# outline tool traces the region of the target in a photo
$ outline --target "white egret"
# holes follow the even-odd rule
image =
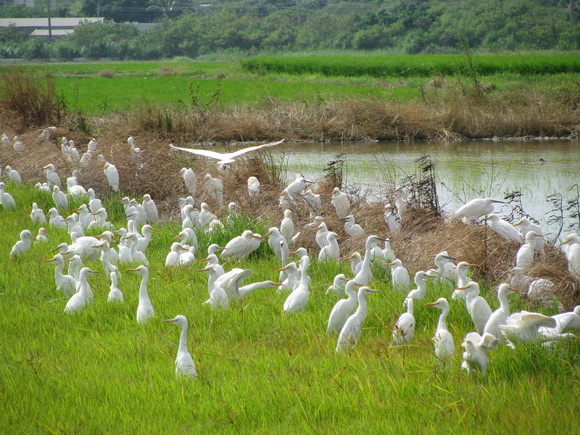
[[[332,260],[338,261],[340,257],[340,248],[338,243],[338,239],[343,239],[337,233],[333,232],[328,232],[327,237],[327,244],[320,250],[319,255],[319,261]]]
[[[65,296],[71,295],[75,293],[77,289],[77,282],[74,276],[68,275],[63,274],[64,264],[65,266],[65,261],[62,255],[58,253],[51,259],[44,260],[44,262],[51,262],[55,264],[55,282],[58,290],[61,290]]]
[[[309,278],[307,273],[307,269],[310,263],[310,260],[308,256],[303,256],[301,260],[301,272],[300,283],[290,294],[285,301],[283,308],[284,313],[292,313],[304,310],[308,302],[310,293],[309,288]]]
[[[542,335],[548,337],[557,336],[561,334],[567,330],[580,330],[580,305],[576,305],[572,311],[568,312],[561,313],[551,316],[556,322],[554,327],[540,327],[538,330]]]
[[[342,192],[338,186],[333,189],[331,202],[334,207],[336,212],[339,219],[347,217],[350,213],[350,202],[346,193]]]
[[[337,296],[342,297],[345,293],[345,283],[347,282],[346,277],[345,275],[341,273],[336,275],[333,280],[333,284],[328,287],[325,293],[326,294],[333,293]]]
[[[292,238],[294,235],[295,228],[294,223],[292,219],[292,212],[289,208],[284,211],[284,217],[281,222],[280,227],[280,233],[289,244],[292,243]]]
[[[10,257],[17,257],[26,253],[30,248],[32,244],[32,241],[36,241],[36,239],[29,230],[23,230],[20,234],[20,239],[13,246],[10,252]]]
[[[339,333],[349,316],[354,312],[357,306],[357,294],[356,287],[361,285],[356,284],[355,280],[349,280],[346,284],[344,291],[348,297],[347,299],[339,299],[334,306],[329,316],[326,332],[329,333],[336,332]]]
[[[400,217],[396,211],[395,207],[391,204],[386,204],[384,214],[384,218],[388,228],[391,234],[398,234],[402,229],[402,225]]]
[[[131,262],[135,263],[139,263],[148,266],[149,262],[144,253],[137,249],[138,241],[138,237],[137,233],[131,232],[126,236],[120,240],[126,239],[130,240],[131,244],[130,243],[130,248]]]
[[[100,258],[101,250],[92,247],[100,244],[100,242],[97,238],[90,236],[85,236],[77,237],[76,232],[71,235],[75,237],[74,242],[70,245],[65,243],[61,243],[57,248],[64,252],[68,252],[70,256],[79,255],[83,259],[89,261],[95,261]]]
[[[8,210],[12,210],[16,209],[16,204],[11,194],[8,193],[4,190],[6,186],[6,184],[2,182],[0,182],[0,203],[4,208]]]
[[[150,194],[145,194],[142,198],[143,203],[142,204],[147,216],[147,223],[156,223],[159,219],[159,215],[157,207],[155,201],[151,198]]]
[[[44,211],[38,207],[38,205],[35,201],[32,205],[32,210],[30,214],[30,217],[33,223],[39,223],[41,224],[46,222],[46,219]]]
[[[494,209],[494,203],[503,203],[503,201],[496,200],[489,198],[477,198],[470,201],[459,208],[455,212],[452,216],[455,219],[460,219],[466,224],[474,223],[482,216],[492,213]]]
[[[75,279],[76,283],[76,287],[78,288],[78,283],[80,279],[80,270],[82,269],[83,265],[81,257],[77,254],[75,254],[66,260],[69,264],[68,265],[67,274],[71,276]],[[64,259],[64,254],[63,257]]]
[[[13,147],[14,151],[19,152],[20,152],[24,151],[25,147],[24,148],[24,143],[20,140],[18,136],[14,136],[14,140]]]
[[[568,261],[568,270],[576,279],[580,279],[580,239],[577,234],[573,233],[567,235],[563,242],[559,245],[568,245],[566,252],[566,257]]]
[[[78,196],[86,194],[86,189],[80,185],[77,178],[79,173],[78,170],[74,170],[72,176],[67,179],[67,194],[71,196]]]
[[[187,348],[187,338],[188,322],[186,317],[182,315],[178,315],[173,319],[164,320],[166,322],[170,322],[178,325],[181,327],[181,331],[177,356],[175,362],[176,368],[175,372],[177,377],[184,376],[184,377],[195,378],[197,375],[196,367],[193,359]]]
[[[361,268],[354,278],[356,282],[360,284],[367,285],[371,280],[373,276],[370,263],[371,261],[373,244],[377,243],[378,241],[382,241],[387,240],[374,235],[372,235],[367,238],[365,246],[365,254]]]
[[[137,250],[145,254],[148,247],[152,239],[152,233],[160,231],[147,224],[142,227],[141,231],[143,235],[141,236],[138,235],[137,246]]]
[[[186,204],[183,209],[182,229],[190,228],[191,229],[199,228],[201,226],[199,222],[199,211],[196,211],[191,204]]]
[[[414,335],[415,327],[415,319],[413,311],[414,305],[413,298],[407,297],[405,300],[405,304],[408,310],[402,314],[398,319],[392,331],[392,342],[396,345],[402,345],[410,343]]]
[[[390,262],[397,258],[391,246],[391,241],[387,237],[384,242],[384,247],[382,250],[382,257],[385,261]]]
[[[187,168],[183,167],[180,172],[183,179],[186,187],[189,193],[193,197],[195,197],[197,189],[197,180],[196,176],[194,172],[191,168]]]
[[[471,372],[477,370],[481,372],[482,376],[485,376],[487,365],[488,363],[487,350],[492,350],[496,348],[498,344],[498,339],[489,333],[485,333],[481,335],[476,332],[469,332],[463,340],[462,346],[465,350],[462,356],[464,361],[462,363],[461,367],[467,370],[468,374],[471,374]]]
[[[307,189],[302,193],[300,195],[308,207],[309,209],[310,217],[312,218],[319,214],[322,207],[321,199],[319,194],[315,194],[311,189]]]
[[[435,277],[429,272],[419,271],[415,273],[414,282],[417,286],[417,288],[412,290],[408,293],[407,298],[419,300],[423,300],[426,294],[426,283],[423,281],[427,278],[431,278]]]
[[[283,257],[287,259],[289,256],[289,251],[288,244],[285,238],[281,234],[277,227],[271,227],[266,235],[268,238],[268,244],[272,249],[276,258],[281,261]],[[282,266],[286,266],[283,263]]]
[[[321,221],[320,222],[316,229],[317,231],[315,237],[316,242],[321,250],[322,249],[326,246],[327,242],[327,238],[329,231],[325,223]]]
[[[521,246],[518,250],[516,256],[516,267],[528,267],[533,263],[535,250],[535,240],[533,239],[540,238],[543,240],[543,235],[538,234],[533,231],[529,231],[525,237],[526,243]]]
[[[356,310],[346,321],[340,332],[336,348],[336,353],[354,348],[360,338],[361,333],[364,321],[367,317],[368,309],[366,298],[369,295],[378,292],[378,290],[373,290],[366,286],[361,286],[358,291],[358,306]]]
[[[107,179],[107,181],[111,189],[115,192],[119,192],[120,177],[117,169],[115,165],[114,165],[109,162],[105,162],[103,169],[103,171]]]
[[[249,152],[281,144],[285,139],[279,141],[245,148],[229,153],[221,153],[209,150],[199,149],[194,149],[177,147],[171,144],[169,145],[171,149],[183,151],[211,158],[218,160],[218,169],[223,170],[225,169],[226,165],[233,163],[237,157]]]
[[[471,280],[468,275],[469,271],[469,267],[477,267],[477,265],[468,263],[468,262],[463,261],[458,263],[456,268],[458,280],[457,283],[457,287],[461,288],[466,286]],[[461,299],[465,299],[465,295],[466,295],[464,291],[455,289],[452,294],[452,298],[456,300]]]
[[[204,180],[206,190],[210,197],[212,197],[217,203],[220,207],[223,203],[223,183],[220,179],[212,177],[210,173],[206,173]]]
[[[54,184],[53,189],[52,197],[57,209],[61,212],[63,211],[67,211],[68,209],[68,199],[66,195],[63,191],[60,190],[59,186],[55,185]]]
[[[148,269],[145,265],[141,265],[134,269],[130,269],[127,271],[138,273],[141,277],[141,281],[139,291],[139,302],[136,315],[137,322],[142,324],[148,321],[152,317],[154,316],[154,310],[150,299],[148,293],[148,279],[149,273]]]
[[[238,288],[238,292],[239,296],[242,300],[251,292],[257,289],[271,288],[278,287],[282,284],[280,283],[269,280],[265,281],[257,282],[246,285]]]
[[[524,217],[514,224],[514,227],[519,226],[520,231],[522,236],[524,240],[528,232],[531,231],[535,232],[537,234],[543,235],[543,232],[540,226],[540,225],[531,222],[528,218]]]
[[[349,235],[354,237],[364,235],[364,231],[362,227],[359,225],[355,223],[355,219],[353,215],[349,215],[345,217],[338,220],[344,221],[344,226],[345,232]]]
[[[101,272],[92,270],[87,267],[83,267],[80,272],[79,287],[78,291],[74,293],[67,303],[65,307],[64,311],[70,313],[81,310],[82,308],[93,300],[93,296],[88,283],[88,278],[89,274],[101,273]]]
[[[138,156],[142,152],[140,148],[136,147],[134,138],[131,135],[127,140],[127,142],[129,145],[130,146],[132,155],[134,155]]]
[[[50,189],[52,189],[55,185],[59,187],[60,189],[62,186],[61,180],[56,170],[54,164],[48,164],[43,168],[44,170],[45,178],[47,179]]]
[[[69,234],[76,233],[80,236],[84,236],[84,231],[82,226],[78,220],[78,214],[74,213],[63,220],[67,222]]]
[[[545,341],[549,339],[541,334],[538,329],[541,327],[552,328],[556,328],[556,320],[543,314],[524,311],[521,311],[510,315],[507,319],[506,324],[499,326],[505,338],[508,342],[508,346],[514,347],[518,344],[536,341]]]
[[[404,267],[400,259],[396,259],[392,262],[387,264],[391,270],[391,277],[393,288],[394,290],[401,291],[405,292],[409,290],[410,284],[410,278],[408,270]]]
[[[278,292],[281,292],[286,289],[293,291],[300,283],[301,273],[295,262],[290,262],[284,267],[278,270],[282,279],[280,279],[281,283],[278,289]],[[282,274],[285,274],[285,279],[284,277]]]
[[[490,226],[495,232],[509,242],[523,243],[524,240],[522,236],[513,225],[506,221],[502,219],[496,214],[491,214],[484,220],[491,220]]]
[[[449,305],[447,299],[443,298],[439,298],[436,302],[425,304],[427,306],[432,306],[441,310],[435,334],[432,339],[434,343],[434,348],[435,354],[439,361],[446,363],[452,361],[455,348],[452,335],[447,328],[446,320],[449,312]]]
[[[167,255],[165,261],[165,267],[176,267],[181,265],[181,254],[184,249],[182,245],[178,242],[173,242],[171,246],[171,250]]]
[[[97,212],[101,207],[102,209],[102,203],[100,199],[96,197],[96,195],[95,191],[91,188],[89,188],[86,194],[89,198],[89,208],[92,214],[93,213]]]
[[[250,230],[245,230],[242,235],[234,238],[227,243],[220,255],[223,259],[241,260],[248,257],[256,248],[257,250],[254,240],[262,240]],[[258,242],[258,248],[260,243]]]
[[[283,194],[286,194],[289,198],[293,199],[302,193],[306,188],[308,183],[312,183],[301,174],[297,174],[296,179],[292,182],[283,190]],[[288,206],[284,208],[289,208]]]
[[[50,187],[49,187],[48,183],[45,182],[41,183],[39,182],[35,184],[35,189],[41,192],[46,192],[50,193],[51,191]]]
[[[203,303],[208,304],[214,309],[225,309],[229,308],[229,299],[225,289],[215,283],[219,274],[218,268],[214,265],[209,265],[205,268],[197,271],[207,272],[210,276],[208,283],[208,290],[211,297]],[[216,265],[220,268],[222,266]],[[223,275],[223,269],[221,269],[222,273]]]
[[[113,224],[107,220],[108,216],[107,210],[103,207],[96,212],[90,214],[96,219],[88,224],[87,229],[100,229],[104,230],[113,228]]]
[[[259,197],[260,191],[260,185],[261,187],[259,180],[254,176],[250,176],[247,181],[248,193],[251,198],[255,198]]]
[[[449,266],[454,266],[449,260],[456,260],[456,258],[450,256],[446,251],[442,251],[436,255],[434,259],[434,263],[437,267],[437,269],[431,269],[430,272],[438,277],[440,282],[450,286],[454,286],[455,277],[451,270]]]
[[[39,228],[36,238],[36,240],[35,245],[39,243],[46,243],[49,241],[48,240],[46,236],[46,230],[44,227],[40,227],[42,228]]]
[[[179,261],[182,266],[190,266],[194,264],[195,260],[196,246],[191,246],[188,248],[182,245],[182,248],[184,252],[181,253]]]
[[[350,268],[353,275],[356,276],[359,272],[361,269],[363,265],[363,261],[362,257],[358,251],[355,251],[349,256],[344,259],[346,260],[350,260],[351,264],[350,263]]]
[[[117,267],[114,263],[118,262],[118,254],[110,245],[107,239],[101,243],[91,247],[96,248],[101,251],[100,258],[105,272],[109,273],[112,271],[117,271]]]
[[[464,288],[459,288],[457,290],[466,291],[466,307],[479,334],[483,334],[484,328],[492,313],[490,306],[484,298],[479,295],[480,291],[478,283],[474,281],[470,281]]]
[[[499,343],[503,342],[504,337],[499,326],[507,324],[507,319],[510,314],[509,309],[508,295],[518,290],[503,282],[498,288],[497,293],[497,297],[501,306],[491,314],[485,325],[483,332],[490,334],[498,339]]]
[[[124,297],[122,291],[118,287],[118,280],[116,271],[113,270],[109,272],[109,277],[111,282],[110,286],[110,290],[108,296],[108,301],[110,302],[117,301],[124,302]]]
[[[5,168],[6,174],[7,174],[10,181],[14,184],[18,185],[22,184],[22,180],[20,175],[19,172],[11,168],[8,164]]]

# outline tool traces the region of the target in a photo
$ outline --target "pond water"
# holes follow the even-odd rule
[[[548,239],[553,239],[559,230],[559,225],[549,224],[548,218],[553,206],[547,202],[547,196],[561,193],[564,204],[577,198],[580,184],[580,139],[566,140],[509,140],[493,141],[489,140],[471,141],[436,142],[316,143],[283,144],[272,149],[274,156],[287,166],[287,177],[292,180],[297,172],[311,179],[319,179],[324,176],[324,169],[328,163],[339,158],[345,161],[344,181],[347,187],[359,187],[380,201],[388,186],[400,183],[405,177],[420,172],[416,160],[427,154],[434,165],[439,199],[445,211],[450,212],[474,197],[489,197],[502,200],[508,192],[522,191],[521,201],[524,210],[541,224]],[[514,206],[496,204],[496,211],[504,217],[509,215]],[[577,220],[566,215],[564,230],[564,236]]]

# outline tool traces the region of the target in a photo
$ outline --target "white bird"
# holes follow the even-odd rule
[[[353,275],[356,276],[360,271],[363,265],[363,261],[362,257],[358,251],[354,251],[350,256],[345,258],[345,260],[350,260],[351,264],[350,263],[350,268]]]
[[[185,168],[185,167],[181,169],[181,175],[184,181],[184,183],[189,193],[193,197],[195,197],[197,189],[197,180],[196,176],[194,172],[191,168]]]
[[[474,223],[482,216],[492,213],[494,209],[493,203],[503,203],[503,201],[496,200],[489,198],[477,198],[470,201],[459,208],[455,212],[452,216],[455,219],[460,219],[466,224]]]
[[[367,238],[365,246],[365,254],[360,271],[356,275],[354,279],[357,283],[361,284],[366,285],[370,282],[373,277],[371,266],[372,248],[375,243],[386,240],[375,235],[372,235]]]
[[[469,375],[472,371],[479,370],[483,377],[485,375],[488,362],[487,350],[492,350],[496,348],[498,344],[498,339],[489,333],[485,333],[481,335],[476,332],[469,332],[463,340],[462,346],[465,350],[462,355],[463,359],[462,368],[466,369]]]
[[[107,220],[108,216],[107,210],[103,207],[96,212],[90,214],[96,219],[88,224],[87,229],[94,229],[92,228],[98,229],[105,230],[113,228],[113,224]]]
[[[73,243],[69,245],[65,243],[61,243],[56,249],[70,254],[66,257],[70,256],[79,255],[83,260],[92,261],[99,260],[101,251],[98,248],[92,248],[101,242],[96,238],[91,236],[83,236],[77,237],[76,233],[72,233],[70,237],[74,236]]]
[[[384,240],[384,248],[382,251],[382,257],[387,261],[391,261],[397,258],[391,246],[390,238],[389,240],[388,238]]]
[[[466,286],[471,280],[468,275],[469,271],[469,267],[475,267],[478,265],[470,263],[463,261],[458,263],[456,269],[458,281],[457,282],[457,287],[461,288]],[[452,294],[452,298],[456,300],[461,299],[465,299],[465,295],[466,295],[464,291],[455,289]]]
[[[336,212],[339,219],[347,217],[350,213],[350,202],[346,193],[342,192],[337,186],[333,189],[331,202],[334,207]]]
[[[271,288],[278,287],[282,284],[280,283],[269,280],[257,282],[246,285],[238,288],[239,298],[242,300],[251,292],[257,289]]]
[[[373,290],[366,286],[361,286],[358,291],[358,306],[356,310],[346,321],[340,332],[336,348],[336,353],[354,348],[360,338],[362,328],[368,312],[368,308],[366,298],[369,295],[378,292],[378,290]]]
[[[521,246],[518,250],[516,256],[516,267],[527,267],[532,265],[534,258],[535,249],[534,247],[536,238],[542,238],[543,240],[543,235],[538,234],[533,231],[529,231],[525,237],[526,243]]]
[[[327,242],[325,246],[320,250],[319,255],[319,261],[332,260],[338,261],[340,257],[340,248],[337,240],[342,238],[337,233],[333,232],[328,232],[327,237]]]
[[[355,311],[357,304],[357,294],[356,287],[359,286],[354,280],[349,280],[346,284],[344,291],[348,297],[347,299],[341,299],[337,301],[330,313],[327,325],[326,333],[339,332],[341,330],[349,316]]]
[[[45,182],[41,183],[39,182],[35,184],[35,189],[41,192],[51,192],[51,190],[48,184],[48,183]]]
[[[47,237],[46,236],[46,230],[44,227],[40,227],[42,228],[39,228],[36,238],[36,240],[35,245],[41,243],[47,243],[48,241]]]
[[[189,246],[194,247],[197,252],[198,246],[198,241],[195,232],[192,228],[187,227],[181,230],[178,235],[171,240],[178,240],[184,247]]]
[[[46,219],[45,214],[43,210],[39,208],[36,202],[35,201],[32,205],[32,210],[30,214],[30,217],[33,223],[41,224],[46,222]]]
[[[521,244],[524,240],[522,236],[513,225],[506,221],[502,219],[496,214],[491,214],[484,220],[490,220],[491,222],[490,227],[499,235],[509,242],[516,242]]]
[[[210,173],[206,173],[204,179],[205,187],[207,192],[217,203],[220,207],[223,203],[223,183],[220,179],[212,177]]]
[[[402,345],[410,343],[414,335],[415,329],[415,319],[413,311],[413,298],[406,297],[405,302],[407,310],[398,319],[392,331],[392,340],[394,345]]]
[[[349,215],[345,217],[338,220],[344,221],[344,226],[345,232],[349,235],[354,237],[364,235],[364,231],[361,226],[355,223],[355,220],[353,215]]]
[[[222,259],[241,260],[248,257],[256,249],[255,239],[260,239],[250,230],[245,230],[242,235],[234,238],[227,243],[220,255]],[[259,248],[259,241],[258,246]]]
[[[165,261],[165,267],[176,267],[181,265],[181,254],[184,249],[182,245],[178,242],[173,242],[171,246],[171,250],[167,255]]]
[[[568,312],[561,313],[551,316],[556,322],[555,326],[553,328],[549,327],[541,327],[537,330],[544,336],[549,337],[557,336],[561,334],[567,330],[580,330],[580,305],[576,305],[572,311]]]
[[[508,346],[514,347],[518,344],[536,341],[545,341],[549,339],[541,334],[538,329],[541,327],[552,328],[556,328],[556,321],[555,319],[539,313],[534,313],[525,311],[521,311],[510,315],[507,319],[506,324],[499,326],[505,338],[508,342]]]
[[[316,229],[317,231],[315,237],[316,242],[321,250],[322,250],[327,243],[327,238],[329,231],[325,223],[321,221],[320,222]]]
[[[503,282],[498,288],[497,293],[497,297],[501,306],[491,314],[485,325],[483,332],[490,334],[498,339],[499,343],[503,342],[504,338],[499,325],[505,325],[510,314],[509,309],[508,295],[518,290]]]
[[[127,142],[130,146],[132,154],[135,155],[140,155],[141,151],[141,149],[135,146],[135,141],[133,137],[131,135],[127,140]]]
[[[110,302],[117,301],[124,302],[124,297],[122,291],[118,287],[118,283],[117,272],[113,270],[109,272],[109,277],[111,282],[110,286],[110,290],[108,296],[108,301]]]
[[[439,298],[436,302],[425,304],[427,306],[432,306],[441,310],[435,334],[432,339],[434,343],[434,348],[435,354],[439,361],[444,362],[450,362],[453,358],[454,351],[455,349],[452,335],[447,328],[446,319],[449,312],[449,305],[447,299],[443,298]]]
[[[292,242],[292,238],[294,235],[295,227],[292,218],[292,212],[289,208],[284,211],[284,217],[281,222],[280,227],[280,233],[289,244],[293,243]]]
[[[434,276],[429,271],[425,272],[423,271],[419,271],[415,273],[414,281],[418,288],[412,290],[408,293],[407,298],[419,300],[423,300],[426,294],[426,283],[423,281],[427,278],[433,278]]]
[[[24,151],[24,145],[22,141],[20,140],[18,136],[14,136],[14,138],[13,149],[18,152]]]
[[[0,183],[0,203],[4,208],[8,210],[12,210],[16,209],[16,204],[12,196],[8,193],[4,191],[5,187],[6,187],[5,183],[1,182]]]
[[[61,188],[62,186],[61,180],[53,164],[48,164],[43,168],[44,170],[45,177],[47,181],[50,188],[51,190],[55,185]]]
[[[467,309],[470,315],[478,333],[483,334],[485,326],[489,319],[492,313],[490,306],[484,298],[479,295],[480,291],[478,283],[474,281],[470,281],[464,288],[458,288],[458,290],[465,291],[467,292],[465,300]]]
[[[309,278],[307,273],[307,269],[310,263],[310,260],[308,256],[303,256],[301,259],[301,272],[300,283],[290,294],[285,301],[283,308],[284,313],[292,313],[304,310],[308,302],[310,293],[309,288]]]
[[[111,247],[108,240],[105,240],[101,243],[91,247],[96,248],[101,251],[100,258],[105,272],[109,273],[113,271],[117,271],[117,267],[114,263],[118,263],[118,255],[116,251]]]
[[[166,322],[170,322],[181,326],[181,331],[177,356],[175,361],[176,369],[175,371],[177,378],[182,376],[192,378],[197,377],[197,370],[193,359],[188,350],[187,343],[187,338],[188,322],[186,317],[182,315],[178,315],[173,319],[164,320]]]
[[[120,177],[116,166],[108,162],[106,162],[103,168],[103,171],[107,179],[107,181],[111,189],[115,192],[119,192]]]
[[[249,152],[264,148],[281,144],[284,140],[245,148],[229,153],[221,153],[209,150],[184,148],[178,147],[171,144],[169,146],[173,149],[187,152],[211,158],[218,160],[218,170],[224,170],[227,165],[233,163],[237,157]]]
[[[139,263],[148,266],[149,262],[144,253],[138,250],[138,237],[137,233],[131,232],[126,236],[120,240],[130,240],[131,244],[130,245],[130,250],[131,262],[135,263]]]
[[[563,242],[559,245],[568,245],[566,252],[566,257],[568,261],[568,270],[576,279],[580,279],[580,239],[577,234],[573,233],[567,235]]]
[[[395,207],[391,204],[386,204],[384,214],[384,218],[388,228],[391,234],[398,234],[402,229],[402,225],[400,217],[396,211]]]
[[[74,293],[67,303],[65,307],[64,311],[70,313],[81,310],[82,308],[93,300],[93,296],[88,283],[88,278],[89,274],[101,273],[98,271],[94,271],[87,267],[83,267],[80,272],[79,287],[78,291]]]
[[[32,241],[36,241],[36,239],[29,230],[23,230],[20,234],[20,239],[15,243],[10,252],[10,257],[17,257],[26,253],[30,248],[32,244]]]
[[[62,255],[58,253],[51,259],[44,260],[44,262],[51,262],[55,264],[55,282],[58,290],[61,290],[65,296],[71,295],[75,293],[77,289],[77,282],[74,276],[67,274],[63,274],[63,270],[65,265],[65,261]]]
[[[278,270],[280,273],[280,278],[281,284],[278,289],[278,292],[282,292],[282,291],[287,289],[292,291],[300,284],[301,272],[297,266],[295,262],[290,262],[284,267]]]
[[[89,208],[92,214],[93,213],[97,212],[100,208],[103,208],[102,203],[100,199],[96,197],[96,195],[95,191],[91,188],[88,188],[86,194],[89,198]]]
[[[514,224],[514,227],[519,226],[520,231],[522,236],[524,240],[528,232],[532,231],[536,233],[537,234],[543,235],[543,232],[540,226],[531,222],[530,221],[530,220],[525,217],[522,217],[518,222]]]
[[[254,176],[250,176],[247,181],[248,192],[250,197],[252,198],[256,198],[259,196],[260,192],[260,185],[261,187],[259,180]]]
[[[337,274],[333,280],[333,284],[328,287],[325,293],[326,294],[333,293],[337,296],[342,297],[345,293],[345,283],[347,282],[346,277],[345,275],[341,273],[342,274]]]
[[[446,285],[450,286],[454,286],[455,277],[449,267],[454,265],[449,260],[456,260],[456,258],[450,256],[446,251],[442,251],[436,255],[434,259],[434,263],[437,267],[437,269],[431,269],[430,273],[438,277],[438,280]]]
[[[142,204],[147,216],[147,223],[154,223],[159,220],[159,216],[157,207],[154,201],[149,194],[145,194],[142,198],[143,203]]]
[[[310,212],[310,217],[312,218],[319,214],[322,207],[322,203],[319,194],[316,194],[309,189],[308,189],[301,193],[300,195],[305,202],[309,208]]]
[[[307,186],[310,181],[305,178],[302,174],[297,174],[296,179],[287,186],[283,191],[283,195],[287,195],[287,197],[293,200],[305,190]],[[284,208],[289,208],[288,206]]]
[[[137,246],[137,250],[145,254],[152,239],[152,233],[160,231],[145,223],[141,230],[142,236],[138,235]]]
[[[52,197],[56,207],[60,212],[69,210],[68,209],[68,199],[66,195],[63,191],[60,190],[59,186],[55,185],[54,184],[53,189]]]
[[[149,273],[148,269],[145,265],[141,265],[134,269],[130,269],[127,271],[135,272],[141,276],[141,280],[139,292],[139,302],[136,315],[137,322],[142,324],[146,322],[154,316],[154,310],[152,304],[148,295],[148,288],[147,286]]]
[[[22,184],[22,180],[20,175],[19,172],[11,168],[8,164],[5,168],[6,174],[7,174],[10,181],[14,184],[18,185]]]
[[[275,257],[279,260],[282,260],[283,257],[287,259],[289,256],[289,250],[287,242],[285,238],[281,234],[277,227],[271,227],[266,235],[268,238],[268,243],[274,252]],[[286,264],[282,264],[283,268]]]
[[[68,223],[68,231],[70,235],[74,232],[75,232],[80,236],[84,236],[84,231],[82,226],[78,220],[78,215],[75,213],[72,214],[63,220]]]
[[[67,228],[67,224],[64,219],[59,213],[57,209],[53,207],[49,211],[46,217],[48,217],[49,225],[56,228],[65,229]]]
[[[184,252],[181,253],[180,258],[180,264],[183,266],[190,266],[194,264],[195,260],[196,246],[191,246],[188,248],[182,245],[183,247]]]
[[[393,288],[398,291],[408,291],[410,286],[410,278],[408,270],[404,267],[400,259],[396,259],[392,262],[387,264],[391,270],[391,277]]]
[[[210,276],[208,283],[208,290],[211,297],[203,303],[208,304],[214,309],[225,309],[229,308],[229,299],[225,289],[215,283],[219,275],[223,275],[223,268],[220,272],[218,269],[222,267],[215,264],[209,264],[206,268],[198,270],[209,274]]]

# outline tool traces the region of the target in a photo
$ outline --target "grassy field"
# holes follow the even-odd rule
[[[272,290],[256,290],[243,303],[233,304],[228,311],[214,311],[201,303],[208,298],[206,276],[193,270],[165,268],[164,259],[180,225],[170,221],[160,224],[148,251],[150,265],[149,294],[157,315],[144,326],[135,322],[139,277],[121,268],[119,287],[125,294],[125,303],[107,303],[109,281],[103,273],[89,277],[96,301],[78,314],[68,315],[63,312],[67,299],[55,289],[53,265],[44,262],[59,243],[70,240],[66,231],[48,228],[49,245],[36,245],[20,259],[7,258],[22,229],[38,230],[28,217],[33,200],[46,211],[53,205],[51,199],[28,186],[8,186],[18,205],[17,211],[0,210],[0,256],[4,257],[0,283],[0,340],[2,344],[0,371],[1,433],[182,433],[358,433],[364,430],[369,433],[575,433],[580,423],[579,341],[567,342],[551,349],[539,346],[526,346],[514,350],[504,346],[490,353],[490,362],[486,378],[460,370],[462,337],[473,328],[463,305],[452,300],[448,326],[454,337],[456,349],[453,363],[446,367],[436,363],[431,342],[439,311],[416,303],[417,332],[411,346],[390,347],[391,328],[402,311],[403,295],[392,291],[387,271],[376,267],[373,287],[382,291],[369,297],[369,314],[359,343],[351,353],[335,354],[336,337],[325,334],[325,323],[336,297],[323,294],[337,272],[349,273],[346,264],[312,262],[311,298],[305,311],[286,317],[281,311],[286,295]],[[186,314],[190,324],[188,343],[200,373],[196,380],[174,378],[174,362],[180,329],[161,320]],[[247,281],[276,280],[278,264],[266,244],[242,264],[225,264],[226,271],[233,267],[251,268],[255,274]],[[222,233],[211,235],[199,234],[202,254],[210,242],[224,243],[247,227],[264,234],[264,225],[240,220]],[[123,226],[116,195],[104,200],[115,226]],[[450,294],[449,290],[430,285],[425,303]],[[514,294],[510,298],[511,310],[526,308],[524,301]],[[484,292],[494,310],[498,304],[490,289]],[[100,262],[88,265],[102,272]]]

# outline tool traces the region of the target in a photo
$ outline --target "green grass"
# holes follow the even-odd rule
[[[214,311],[201,303],[208,298],[206,276],[193,270],[168,269],[162,264],[179,227],[175,222],[160,224],[148,251],[150,266],[149,292],[157,316],[144,326],[135,321],[139,276],[123,271],[119,283],[127,301],[123,304],[107,303],[108,279],[102,273],[89,277],[96,301],[79,314],[67,315],[62,312],[67,300],[54,288],[54,266],[41,261],[52,256],[52,248],[69,238],[65,231],[48,229],[49,246],[35,246],[19,260],[7,256],[21,229],[37,230],[28,217],[33,200],[47,211],[52,200],[29,187],[8,186],[18,205],[17,211],[0,210],[0,254],[3,266],[0,276],[0,340],[2,344],[0,371],[1,433],[176,433],[181,432],[244,433],[361,433],[361,428],[370,433],[446,433],[459,431],[473,433],[575,433],[580,422],[579,387],[579,342],[566,343],[552,350],[534,346],[514,350],[503,347],[491,353],[487,377],[469,376],[460,367],[462,338],[472,327],[463,306],[453,300],[448,324],[456,343],[456,359],[449,368],[436,365],[431,340],[439,312],[416,303],[417,332],[412,346],[390,348],[390,330],[402,310],[403,295],[391,291],[388,273],[377,269],[374,287],[382,291],[369,297],[369,314],[359,343],[352,353],[335,355],[336,337],[325,335],[325,322],[336,298],[323,295],[336,272],[348,272],[347,265],[312,263],[311,299],[305,311],[288,317],[281,313],[286,294],[260,289],[226,311]],[[190,322],[188,343],[200,373],[197,380],[175,379],[173,366],[180,329],[161,320],[184,314]],[[248,281],[277,279],[277,265],[265,244],[246,261],[224,267],[250,267],[255,273]],[[202,253],[211,241],[223,243],[248,225],[241,220],[214,239],[200,234]],[[119,226],[123,224],[114,197],[104,200],[112,219]],[[430,287],[425,303],[450,294],[448,290]],[[515,311],[526,306],[516,294],[509,299]],[[253,230],[264,232],[265,228],[257,222]],[[485,292],[494,308],[498,302]],[[97,261],[89,266],[103,270]]]

